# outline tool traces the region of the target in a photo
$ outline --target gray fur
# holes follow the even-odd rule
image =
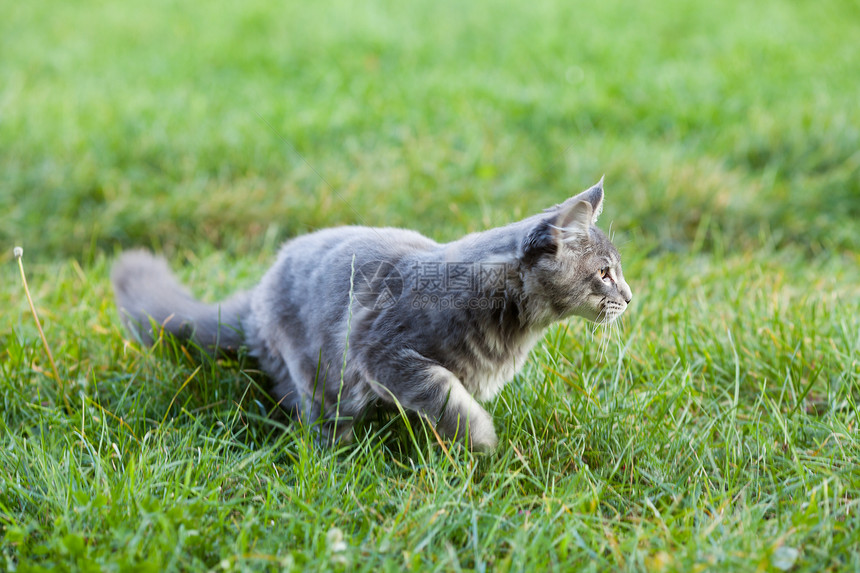
[[[346,227],[323,230],[290,240],[282,247],[276,262],[256,287],[218,304],[204,304],[191,297],[173,277],[164,261],[140,250],[123,254],[111,275],[125,325],[145,343],[151,344],[150,319],[175,336],[192,340],[203,348],[234,350],[244,343],[272,380],[271,394],[292,416],[307,421],[322,420],[323,435],[334,439],[347,437],[355,420],[374,407],[398,404],[430,421],[444,438],[468,439],[473,449],[490,450],[498,444],[492,420],[479,403],[495,396],[523,365],[528,353],[550,324],[573,314],[608,325],[626,310],[632,294],[622,275],[619,253],[595,224],[603,203],[602,179],[597,185],[546,211],[510,225],[472,234],[448,244],[439,244],[415,232],[391,228]]]

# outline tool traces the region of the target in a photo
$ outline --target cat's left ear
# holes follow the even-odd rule
[[[603,196],[604,198],[603,184],[605,176],[602,176],[600,181],[588,189],[565,201],[564,202],[546,210],[549,212],[562,212],[566,209],[570,209],[578,203],[584,201],[590,204],[592,208],[592,224],[596,223],[603,209]]]
[[[603,178],[598,183],[586,190],[560,204],[545,211],[553,214],[539,223],[526,237],[523,244],[523,253],[526,260],[532,259],[542,254],[556,253],[560,244],[576,240],[588,242],[590,234],[589,229],[597,220],[603,206]]]
[[[604,189],[603,191],[604,174],[596,185],[581,193],[576,197],[581,200],[586,201],[591,204],[593,212],[591,223],[595,225],[603,209]]]
[[[589,230],[593,222],[596,218],[592,204],[586,200],[579,200],[575,202],[568,201],[563,204],[557,215],[553,226],[557,240],[561,242],[568,242],[575,239],[588,241],[589,235]]]

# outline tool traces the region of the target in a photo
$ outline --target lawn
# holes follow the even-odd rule
[[[856,45],[860,8],[850,2],[618,2],[436,2],[208,3],[32,0],[0,9],[0,525],[0,570],[161,571],[184,570],[793,570],[858,571],[860,564],[860,55]],[[346,224],[410,227],[442,241],[535,213],[594,183],[606,174],[606,206],[599,225],[615,237],[634,296],[617,337],[575,318],[552,327],[515,380],[489,405],[501,442],[495,454],[472,454],[395,415],[365,421],[354,444],[320,448],[311,430],[270,419],[264,378],[248,358],[206,360],[167,339],[150,350],[128,340],[113,304],[108,273],[119,251],[140,245],[164,253],[196,294],[211,301],[256,283],[285,239],[323,227]],[[24,247],[23,265],[61,380],[54,379],[11,251]]]

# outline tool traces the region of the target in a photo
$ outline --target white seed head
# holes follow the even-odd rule
[[[13,250],[14,257],[17,259],[21,258],[23,255],[23,248],[19,246],[15,246]]]

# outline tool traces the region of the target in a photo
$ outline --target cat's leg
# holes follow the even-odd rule
[[[431,423],[443,437],[465,441],[476,451],[489,451],[495,448],[498,441],[491,417],[467,390],[456,376],[445,368],[431,361],[410,357],[409,364],[396,360],[386,368],[378,369],[371,385],[377,395],[389,404],[395,399],[406,409],[416,412]]]
[[[456,376],[445,370],[447,374],[444,378],[449,388],[444,394],[444,408],[439,415],[435,418],[436,427],[440,434],[449,438],[458,438],[464,440],[468,437],[470,447],[477,451],[490,451],[496,448],[498,441],[491,416],[486,411],[465,388]],[[428,410],[426,416],[431,416]],[[431,423],[434,418],[430,417]]]
[[[299,377],[290,374],[285,369],[279,372],[280,377],[273,385],[270,393],[293,422],[299,423],[311,428],[320,444],[329,445],[353,442],[353,426],[362,415],[368,401],[357,397],[345,389],[340,393],[337,387],[324,390],[325,381],[314,380],[306,380],[301,384],[294,384]]]
[[[345,407],[339,409],[335,406],[323,408],[323,403],[311,395],[301,395],[290,379],[282,380],[275,385],[270,392],[281,408],[293,422],[309,425],[313,430],[320,444],[348,443],[352,441],[352,428],[358,416],[352,410]]]
[[[326,391],[328,374],[327,368],[320,371],[320,360],[302,359],[301,345],[290,332],[279,324],[268,322],[262,332],[253,318],[247,321],[248,343],[251,353],[259,362],[261,368],[268,376],[271,382],[269,393],[281,410],[291,421],[311,429],[320,444],[329,444],[352,441],[352,428],[361,411],[355,411],[356,401],[345,395],[341,404],[337,404],[340,397],[338,389]]]
[[[298,421],[304,418],[307,407],[306,402],[300,394],[288,375],[282,376],[274,382],[270,389],[270,394],[280,408],[291,420]]]
[[[314,399],[314,396],[304,390],[304,385],[296,384],[296,380],[301,380],[301,377],[293,376],[287,362],[278,354],[271,352],[259,358],[262,368],[269,376],[271,383],[269,390],[270,395],[280,408],[283,413],[293,422],[313,426],[320,418],[322,411],[320,401]],[[320,424],[316,424],[316,430],[320,430]],[[319,390],[320,395],[323,390]]]

